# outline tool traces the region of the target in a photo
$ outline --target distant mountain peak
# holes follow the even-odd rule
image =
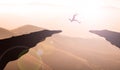
[[[25,25],[20,27],[19,27],[15,29],[11,30],[14,34],[15,32],[15,35],[19,35],[26,34],[33,32],[44,30],[45,29],[37,26],[31,25]]]
[[[0,39],[8,38],[13,36],[14,34],[8,30],[3,28],[0,28]]]

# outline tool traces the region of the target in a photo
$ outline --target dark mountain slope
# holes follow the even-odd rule
[[[111,31],[107,30],[90,30],[90,32],[98,35],[102,37],[103,37],[112,44],[118,47],[119,49],[120,47],[120,33],[118,32]]]
[[[0,41],[0,47],[1,45],[0,50],[0,70],[3,70],[6,65],[9,61],[12,61],[17,59],[25,53],[28,52],[29,49],[33,47],[40,42],[43,41],[48,37],[49,37],[54,34],[57,33],[62,32],[58,30],[59,31],[55,30],[56,31],[52,30],[54,31],[46,30],[41,30],[43,31],[39,31],[28,34],[22,35],[21,36],[17,36],[1,40]]]

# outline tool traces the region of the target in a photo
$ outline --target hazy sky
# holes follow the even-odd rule
[[[0,0],[0,27],[6,28],[9,29],[13,29],[23,25],[28,24],[37,25],[37,26],[46,28],[51,29],[59,29],[63,30],[63,34],[72,36],[85,37],[89,35],[90,34],[88,31],[88,30],[93,29],[107,29],[116,31],[120,31],[119,24],[120,26],[120,19],[119,21],[120,15],[120,0]],[[74,22],[71,23],[68,19],[73,17],[72,16],[76,13],[79,15],[76,18],[81,21],[81,24]]]

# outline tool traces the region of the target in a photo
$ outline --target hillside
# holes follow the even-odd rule
[[[18,70],[27,70],[27,69],[31,70],[35,69],[33,70],[118,70],[120,69],[119,64],[120,66],[120,53],[119,49],[107,41],[103,38],[95,39],[89,39],[79,38],[69,37],[62,35],[56,34],[58,35],[53,35],[52,37],[48,38],[44,41],[40,43],[35,47],[31,49],[30,50],[28,53],[19,59],[13,62],[10,62],[7,66],[5,70],[9,70],[9,68],[13,69],[16,68]],[[17,67],[11,67],[11,64],[19,67],[15,68]]]
[[[6,29],[2,28],[0,28],[0,39],[8,38],[14,35],[13,33]]]
[[[38,31],[43,30],[44,30],[44,28],[36,27],[38,26],[29,25],[26,25],[22,26],[18,28],[11,30],[11,32],[12,32],[16,35],[28,34],[29,33]]]

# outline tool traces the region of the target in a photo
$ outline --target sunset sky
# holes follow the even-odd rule
[[[27,24],[35,25],[43,28],[52,29],[59,29],[63,30],[63,32],[62,34],[70,36],[79,37],[88,37],[88,35],[92,35],[95,36],[87,31],[94,29],[98,29],[99,30],[103,29],[107,29],[115,31],[120,31],[120,19],[119,21],[120,15],[120,0],[0,0],[0,27],[5,28],[10,30]],[[77,13],[78,14],[76,18],[81,22],[81,24],[74,22],[71,23],[68,19],[73,17],[72,16]]]

